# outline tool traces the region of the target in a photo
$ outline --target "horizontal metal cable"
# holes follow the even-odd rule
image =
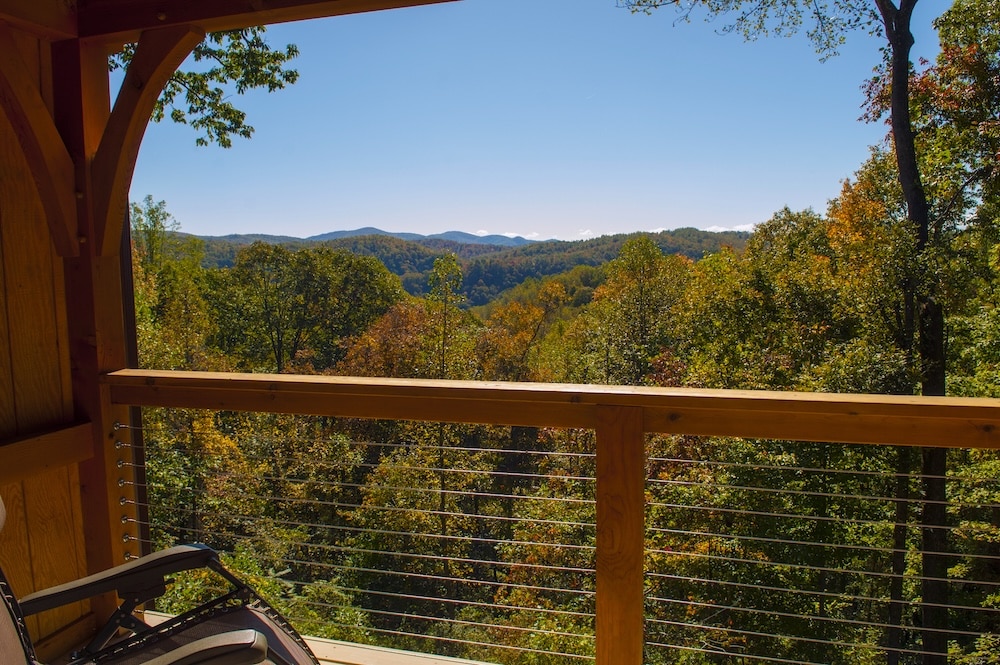
[[[452,556],[444,556],[362,548],[331,545],[320,543],[313,543],[299,542],[293,544],[305,549],[317,549],[325,551],[334,551],[347,554],[357,553],[399,557],[404,559],[438,561],[509,568],[522,568],[540,571],[565,572],[587,574],[594,574],[594,569],[516,562],[493,560],[472,559]],[[310,562],[300,561],[303,565],[309,565]]]
[[[770,663],[775,663],[783,665],[828,665],[827,663],[823,663],[812,661],[807,661],[770,656],[750,654],[742,652],[729,651],[720,647],[715,649],[708,648],[708,646],[694,647],[687,645],[668,644],[659,642],[649,641],[645,643],[647,647],[657,647],[674,651],[680,650],[714,655],[715,656],[726,655],[745,660],[751,660]]]
[[[562,451],[549,451],[494,448],[478,448],[458,446],[438,446],[418,444],[405,445],[393,444],[347,442],[350,447],[396,448],[409,451],[424,451],[432,453],[449,452],[475,454],[484,454],[500,456],[528,456],[593,462],[596,458],[596,453],[578,453]],[[240,460],[273,463],[277,462],[292,466],[304,462],[301,458],[278,455],[260,456],[250,455],[243,453]],[[171,451],[181,453],[189,453],[188,444],[162,441],[148,441],[141,446],[146,450]],[[334,466],[370,467],[378,465],[361,462],[354,464],[340,461],[334,462],[319,461]],[[316,443],[315,439],[300,440],[304,447]],[[392,464],[391,457],[384,460]],[[135,444],[122,444],[129,447]],[[282,444],[288,444],[286,439]]]
[[[385,448],[407,450],[417,449],[434,451],[438,450],[477,453],[513,454],[533,456],[596,459],[596,452],[577,452],[556,450],[520,449],[450,445],[444,446],[424,443],[363,441],[347,440],[346,444],[353,447],[359,447],[385,449]],[[335,435],[331,437],[289,437],[266,439],[286,444],[290,442],[309,445],[319,440],[335,439],[340,438]],[[121,428],[144,432],[145,439],[149,439],[151,434],[166,437],[176,436],[173,431],[150,427],[124,426]],[[169,447],[173,443],[169,441],[155,441],[143,445],[147,447],[153,445]],[[175,449],[184,449],[185,443],[174,444]],[[289,461],[295,458],[282,458]],[[230,439],[232,435],[226,434]]]
[[[582,551],[592,551],[596,550],[596,545],[583,545],[572,543],[556,543],[536,541],[527,541],[434,533],[401,531],[348,526],[344,525],[328,525],[254,516],[226,515],[223,518],[251,522],[265,520],[271,523],[297,527],[305,527],[340,532],[395,536],[405,536],[450,541],[497,545],[516,545],[538,547],[549,547]],[[176,507],[175,511],[198,515],[203,514],[193,509]]]
[[[895,479],[904,478],[915,480],[920,478],[937,479],[951,479],[952,475],[938,476],[919,473],[902,473],[885,470],[885,471],[857,469],[836,469],[820,467],[794,467],[777,464],[749,464],[745,462],[731,462],[719,460],[680,458],[649,457],[648,462],[665,463],[674,463],[693,466],[732,468],[732,467],[751,470],[785,471],[789,470],[831,474],[858,476],[871,476]],[[865,450],[873,450],[874,446],[866,445]],[[842,446],[845,444],[832,444]]]
[[[579,505],[593,505],[596,499],[586,499],[567,497],[513,494],[505,494],[493,492],[476,492],[477,496],[484,498],[499,499],[516,499],[526,501],[548,502]],[[455,495],[465,497],[469,496],[469,492],[464,490],[435,489],[424,487],[392,486],[376,486],[383,490],[400,491],[419,493],[429,493]],[[341,487],[355,489],[372,489],[372,484],[341,482],[334,485]],[[124,481],[123,485],[138,486],[134,481]],[[150,484],[145,486],[152,488],[158,486]],[[185,491],[193,491],[189,488],[184,488]],[[239,478],[235,474],[232,478]]]
[[[283,497],[279,496],[246,494],[249,499],[273,504],[280,503],[287,503],[350,509],[355,510],[397,512],[411,514],[415,513],[438,516],[470,518],[475,520],[518,523],[525,522],[555,526],[564,526],[576,528],[596,528],[595,522],[575,522],[500,515],[491,515],[479,513],[464,513],[397,506],[391,506],[372,504],[356,504],[299,497]],[[180,491],[196,496],[215,497],[210,489],[185,488]],[[147,488],[166,490],[163,486],[146,484]],[[525,498],[518,495],[508,495],[513,500]],[[428,489],[428,493],[439,493],[438,490]],[[145,504],[151,509],[156,507]],[[257,517],[248,519],[262,519]]]
[[[911,550],[896,550],[891,548],[811,541],[791,540],[785,539],[741,534],[698,531],[652,527],[646,527],[647,532],[657,534],[665,534],[707,539],[721,539],[730,541],[813,547],[824,548],[836,551],[842,550],[873,553],[880,554],[909,553]],[[648,552],[662,551],[649,549]]]
[[[526,627],[495,624],[443,617],[439,617],[377,609],[358,606],[325,603],[317,601],[305,600],[301,602],[304,605],[329,609],[351,609],[370,614],[404,619],[473,627],[504,630],[513,632],[576,638],[593,641],[595,636],[579,633]]]
[[[859,575],[867,577],[886,578],[902,578],[907,580],[926,581],[933,581],[969,584],[969,580],[955,580],[948,578],[929,577],[917,575],[899,575],[889,572],[847,569],[769,560],[747,559],[679,550],[670,550],[648,549],[647,553],[662,554],[735,563],[759,566],[781,568],[848,575]],[[1000,582],[986,581],[976,581],[975,584],[986,586],[1000,587]]]
[[[464,607],[473,607],[491,610],[508,610],[526,613],[589,619],[595,618],[595,614],[549,608],[509,605],[493,602],[488,603],[468,600],[415,595],[349,587],[337,585],[338,590],[354,594],[361,594],[424,602],[435,602],[445,605],[452,605]],[[313,584],[313,582],[289,580],[304,587]]]
[[[590,459],[596,459],[596,452],[575,452],[552,450],[522,449],[488,448],[464,446],[442,446],[430,444],[395,443],[365,442],[351,442],[360,445],[370,447],[408,449],[419,448],[425,450],[438,450],[468,452],[483,452],[503,454],[530,455],[549,457],[560,457]]]
[[[405,577],[447,582],[453,582],[459,585],[494,587],[506,589],[514,589],[563,594],[574,596],[591,597],[595,595],[595,591],[583,589],[567,589],[559,587],[552,587],[468,578],[451,577],[406,571],[370,568],[348,565],[299,561],[292,559],[281,559],[285,563],[297,563],[303,565],[310,565],[336,571],[359,572],[369,573],[375,575],[385,575],[393,577]]]
[[[597,482],[592,478],[584,478],[553,474],[549,475],[541,474],[489,474],[482,472],[459,469],[438,469],[427,467],[410,467],[392,466],[393,470],[422,470],[434,473],[446,473],[458,475],[464,475],[477,474],[481,476],[507,476],[540,481],[592,483]],[[329,481],[310,478],[297,478],[254,473],[253,477],[260,480],[290,483],[307,483],[320,487],[343,487],[352,485],[337,480]],[[430,487],[414,488],[400,488],[372,483],[362,486],[366,488],[375,488],[408,489],[412,491],[441,491],[437,488]],[[229,472],[213,474],[213,477],[226,478],[240,478],[241,474]],[[469,494],[468,490],[462,490],[465,494]],[[511,495],[516,497],[522,495]]]
[[[817,644],[844,648],[883,651],[884,647],[875,644],[856,642],[850,642],[838,640],[777,633],[769,633],[741,628],[735,628],[723,626],[699,624],[679,621],[648,619],[649,623],[694,629],[699,631],[716,632],[784,641],[795,643]],[[913,655],[924,655],[926,651],[901,648],[896,648],[892,651]]]
[[[709,586],[731,587],[804,596],[815,596],[833,599],[884,604],[890,604],[910,606],[935,607],[954,610],[973,610],[979,612],[1000,613],[1000,608],[964,606],[924,602],[918,599],[907,600],[903,599],[895,600],[883,597],[863,596],[839,592],[810,589],[796,589],[785,587],[778,587],[756,583],[752,583],[696,577],[689,575],[677,575],[666,573],[647,572],[646,575],[651,578],[667,579],[688,584],[703,584]],[[964,580],[955,580],[956,583]]]
[[[898,526],[910,528],[916,526],[909,523],[901,523],[888,520],[874,520],[825,516],[747,510],[738,508],[730,508],[722,506],[710,506],[647,501],[647,508],[651,507],[666,508],[673,510],[707,511],[717,513],[721,513],[806,521],[813,521],[863,526],[894,527]],[[936,529],[952,531],[958,528],[957,526],[942,525],[933,527]]]
[[[736,485],[712,482],[662,479],[648,479],[650,484],[665,486],[692,486],[711,489],[720,489],[760,493],[848,500],[887,502],[892,504],[939,505],[954,507],[983,508],[1000,508],[1000,504],[990,503],[978,503],[958,502],[947,500],[928,500],[920,498],[892,497],[857,494],[849,494],[800,490],[762,486]]]
[[[480,513],[462,513],[395,506],[371,504],[360,504],[331,501],[325,501],[296,497],[258,497],[262,500],[276,502],[301,503],[354,510],[379,511],[409,513],[417,513],[436,516],[449,516],[471,518],[486,521],[509,522],[517,523],[529,521],[533,524],[541,524],[553,526],[563,526],[575,528],[596,528],[596,524],[592,522],[576,522],[557,520],[500,515],[488,515]],[[511,498],[522,498],[515,496]]]
[[[348,629],[407,638],[415,638],[428,641],[480,647],[503,651],[510,651],[518,653],[525,653],[542,654],[589,661],[594,661],[595,657],[590,655],[565,653],[556,651],[546,651],[511,645],[504,645],[460,639],[449,637],[437,636],[373,627],[360,627],[354,624],[345,624],[333,621],[324,621],[328,625]]]
[[[377,469],[386,464],[395,470],[424,471],[434,473],[446,473],[479,475],[489,477],[503,477],[527,479],[551,479],[568,480],[582,482],[596,482],[595,476],[574,476],[559,474],[534,474],[481,469],[466,469],[455,467],[438,467],[402,464],[397,463],[392,460],[385,460],[378,463],[330,464],[335,467],[345,466],[354,469]],[[254,462],[271,465],[283,461],[292,466],[302,465],[302,460],[294,458],[244,456],[240,459],[245,462]],[[308,478],[288,477],[289,480],[308,481],[323,485],[338,485],[338,481],[326,481],[314,478]],[[210,459],[229,461],[217,456]],[[310,462],[316,463],[315,459]]]
[[[890,479],[908,479],[912,481],[927,479],[963,482],[990,483],[1000,485],[1000,478],[990,478],[979,476],[961,475],[950,472],[944,475],[936,474],[927,474],[919,472],[903,473],[887,470],[841,469],[817,467],[794,467],[777,464],[748,464],[744,462],[730,462],[718,460],[679,458],[649,457],[648,461],[652,463],[673,463],[692,466],[719,467],[733,467],[755,471],[761,470],[778,471],[801,471],[834,475],[866,476]],[[865,446],[866,450],[871,450],[873,446]]]
[[[673,599],[654,596],[648,596],[647,600],[655,601],[685,607],[694,607],[739,613],[798,619],[802,619],[813,622],[870,628],[897,629],[906,629],[919,630],[919,627],[895,625],[877,621],[853,619],[809,614],[810,615],[799,614],[772,609],[765,609],[719,604],[715,603]],[[981,636],[980,632],[945,629],[937,632],[945,632],[950,635],[974,637]],[[646,621],[656,621],[651,616]],[[979,609],[977,608],[961,608],[965,609]]]
[[[306,561],[285,557],[279,558],[283,563],[319,567],[324,569],[351,572],[362,572],[380,575],[398,576],[449,582],[460,584],[550,592],[582,596],[593,596],[595,591],[582,589],[570,589],[466,578],[451,577],[406,571],[379,569],[335,564],[324,562]],[[251,542],[257,542],[265,544],[286,544],[281,541],[260,536],[252,537],[220,533],[221,537],[240,539]],[[170,527],[175,530],[205,535],[205,531],[182,527]],[[150,526],[162,528],[164,526],[154,523]],[[440,557],[441,560],[450,560],[450,557]],[[404,553],[397,556],[405,557]]]
[[[647,527],[647,531],[651,533],[687,536],[702,538],[716,538],[736,541],[757,542],[773,544],[826,548],[836,551],[840,550],[881,554],[911,554],[914,550],[906,549],[897,549],[890,547],[881,547],[812,541],[791,540],[741,534],[694,531],[653,527]],[[976,560],[993,561],[997,558],[991,555],[954,552],[938,552],[938,556]],[[921,529],[920,525],[914,524],[909,527],[915,530]]]
[[[394,470],[419,471],[437,474],[447,473],[451,474],[470,475],[538,480],[555,480],[592,483],[596,482],[596,478],[592,476],[574,476],[558,474],[533,474],[523,473],[447,467],[437,467],[397,464],[390,461],[386,463]],[[383,465],[379,464],[358,464],[358,468],[378,469]]]
[[[478,497],[496,499],[515,499],[527,501],[549,502],[578,505],[592,505],[596,502],[594,498],[582,498],[551,496],[513,494],[505,494],[494,492],[475,492]],[[340,483],[339,486],[355,489],[369,489],[376,487],[381,490],[400,491],[419,493],[444,493],[450,495],[459,495],[465,497],[469,496],[469,492],[462,490],[448,490],[403,486],[392,486],[380,485],[374,486],[370,484],[358,483]]]
[[[313,478],[297,478],[285,476],[277,476],[261,473],[253,473],[252,477],[256,480],[285,483],[297,483],[308,484],[320,487],[351,487],[405,489],[426,492],[440,492],[440,489],[431,487],[411,488],[399,488],[376,484],[354,485],[336,480],[321,480]],[[529,478],[533,480],[553,481],[596,482],[594,478],[578,478],[561,475],[523,474],[492,474],[496,475],[518,475],[523,478]],[[246,474],[229,471],[212,473],[210,477],[214,478],[243,480]],[[460,469],[442,470],[423,467],[422,469],[435,472],[442,471],[459,474],[478,473],[482,475],[488,475],[484,472],[470,471]],[[402,467],[394,466],[392,469],[419,470],[419,467]],[[459,490],[464,494],[469,494],[468,490]],[[521,497],[525,495],[507,495],[515,497]],[[483,494],[476,492],[479,496]]]

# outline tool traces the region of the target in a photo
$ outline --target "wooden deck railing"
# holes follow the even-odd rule
[[[857,443],[1000,449],[1000,400],[801,393],[668,389],[580,385],[504,383],[124,370],[103,377],[113,404],[302,414],[383,419],[593,429],[597,435],[597,511],[596,662],[600,665],[638,665],[643,662],[643,598],[645,434],[650,432]]]

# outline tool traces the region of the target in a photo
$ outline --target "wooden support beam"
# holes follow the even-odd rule
[[[6,22],[33,35],[55,40],[72,38],[77,35],[76,2],[25,0],[0,0],[0,22]]]
[[[174,0],[164,3],[153,3],[146,0],[104,0],[83,4],[79,9],[79,37],[98,39],[110,45],[118,45],[136,40],[140,32],[161,27],[181,25],[197,25],[207,32],[237,29],[260,25],[454,1],[450,0],[252,0]]]
[[[116,256],[120,249],[122,227],[127,211],[129,190],[141,142],[156,101],[167,82],[184,60],[204,37],[204,31],[189,25],[145,31],[141,36],[133,58],[127,71],[92,165],[93,198],[96,241],[101,256]]]
[[[90,440],[94,456],[79,465],[81,508],[84,525],[87,573],[99,572],[124,561],[132,546],[123,539],[129,527],[122,522],[123,509],[118,478],[131,471],[117,465],[115,422],[127,422],[128,408],[111,406],[107,389],[98,382],[102,373],[126,367],[125,352],[121,268],[118,256],[101,256],[96,241],[81,244],[80,256],[64,259],[64,270],[72,386],[76,418],[92,422]],[[95,194],[91,166],[100,145],[110,114],[110,93],[108,85],[107,52],[99,45],[80,40],[68,40],[52,44],[52,67],[54,74],[54,118],[77,167],[77,213],[80,227],[88,239],[97,237],[97,223],[93,215]],[[114,609],[114,598],[109,596],[94,600],[91,607],[99,618],[106,618]]]
[[[60,256],[76,256],[79,252],[75,188],[75,167],[39,89],[39,82],[30,76],[9,27],[0,22],[0,107],[14,128],[44,210],[53,244]]]
[[[597,571],[596,596],[596,665],[642,665],[644,644],[644,518],[645,456],[643,415],[641,409],[633,407],[598,407],[596,494],[597,528],[596,549]]]
[[[87,423],[71,426],[48,432],[18,438],[10,441],[0,442],[0,485],[20,481],[27,477],[37,475],[57,468],[84,461],[92,456],[91,425]]]

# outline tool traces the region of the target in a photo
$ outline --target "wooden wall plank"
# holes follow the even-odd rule
[[[64,304],[55,301],[55,274],[52,247],[37,193],[28,175],[27,165],[16,146],[6,145],[2,157],[6,168],[17,169],[3,179],[3,189],[0,193],[0,205],[4,210],[4,223],[0,231],[5,252],[4,260],[11,373],[15,387],[14,402],[18,433],[40,430],[55,423],[65,422],[66,406],[63,402],[62,372],[58,365],[58,356],[51,352],[58,347],[57,317],[56,310]]]
[[[23,485],[19,482],[0,486],[0,493],[5,505],[7,516],[3,531],[0,535],[0,563],[15,595],[22,596],[37,590],[33,587],[30,551],[24,506]],[[33,635],[37,635],[39,626],[37,617],[28,617],[26,621],[29,632]]]
[[[5,504],[7,516],[5,527],[0,534],[0,563],[15,592],[21,594],[33,591],[27,528],[25,522],[23,488],[22,482],[13,482],[0,486],[0,494]],[[7,304],[7,272],[9,268],[4,256],[12,250],[0,231],[0,437],[7,438],[17,433],[17,426],[14,396],[14,379],[11,365],[10,320]],[[8,192],[9,178],[0,178],[0,230],[14,222],[17,216],[15,204],[17,191]],[[13,135],[13,129],[4,115],[0,112],[0,163],[7,164],[9,159],[16,159],[17,142]],[[37,634],[38,623],[35,618],[28,618],[28,628]]]
[[[39,589],[78,578],[77,564],[73,506],[69,495],[70,481],[68,469],[64,467],[40,475],[25,481],[25,504],[27,508],[27,525],[31,552],[33,576]],[[39,627],[34,639],[42,639],[57,633],[83,615],[85,610],[81,602],[38,614]]]
[[[11,364],[10,331],[10,318],[7,305],[7,275],[9,269],[5,256],[13,250],[4,240],[0,232],[0,437],[9,437],[16,433],[16,420],[14,402],[14,383]],[[9,178],[0,178],[0,229],[14,223],[17,215],[16,210],[10,202],[15,200],[17,192],[7,192]],[[0,112],[0,163],[7,164],[9,159],[16,159],[16,142],[13,136],[13,129],[4,115]]]
[[[4,166],[4,178],[0,179],[0,245],[3,249],[3,341],[0,351],[5,359],[0,375],[6,377],[4,401],[8,421],[2,438],[43,430],[71,421],[73,411],[68,354],[65,350],[68,335],[61,261],[55,255],[42,202],[27,165],[23,147],[6,115],[0,118],[0,161]],[[20,594],[79,578],[84,553],[77,539],[66,535],[78,533],[75,490],[77,472],[71,467],[51,467],[56,460],[67,461],[79,456],[82,442],[88,455],[92,448],[89,437],[80,438],[78,430],[67,439],[60,435],[36,439],[37,450],[25,452],[31,441],[7,449],[6,456],[28,462],[6,478],[22,475],[19,482],[5,486],[6,497],[15,507],[14,518],[1,538],[8,550],[0,550],[1,560]],[[44,55],[49,48],[26,34],[9,35],[17,46],[25,77],[44,82],[51,76],[51,61]],[[34,637],[59,633],[66,625],[77,625],[86,608],[83,603],[30,619],[29,629]],[[43,83],[37,89],[42,104],[51,90]],[[48,444],[54,444],[50,463],[45,460]],[[25,472],[42,473],[24,478]]]
[[[69,494],[73,513],[73,529],[69,536],[74,540],[77,556],[75,561],[77,568],[75,577],[78,579],[84,577],[88,574],[87,562],[85,558],[85,543],[84,520],[81,497],[81,490],[79,466],[75,464],[68,467]]]

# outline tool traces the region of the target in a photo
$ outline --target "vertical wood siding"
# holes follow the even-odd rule
[[[0,286],[0,442],[70,423],[73,418],[64,281],[62,260],[55,254],[38,195],[13,129],[4,114],[0,113]],[[7,525],[0,537],[0,561],[16,592],[21,595],[80,577],[86,573],[81,522],[79,476],[75,465],[53,469],[0,487],[8,513]],[[48,45],[23,34],[17,39],[21,58],[32,76],[38,79],[43,96],[51,100]],[[29,619],[29,629],[38,640],[57,634],[90,611],[86,604],[80,603]]]

